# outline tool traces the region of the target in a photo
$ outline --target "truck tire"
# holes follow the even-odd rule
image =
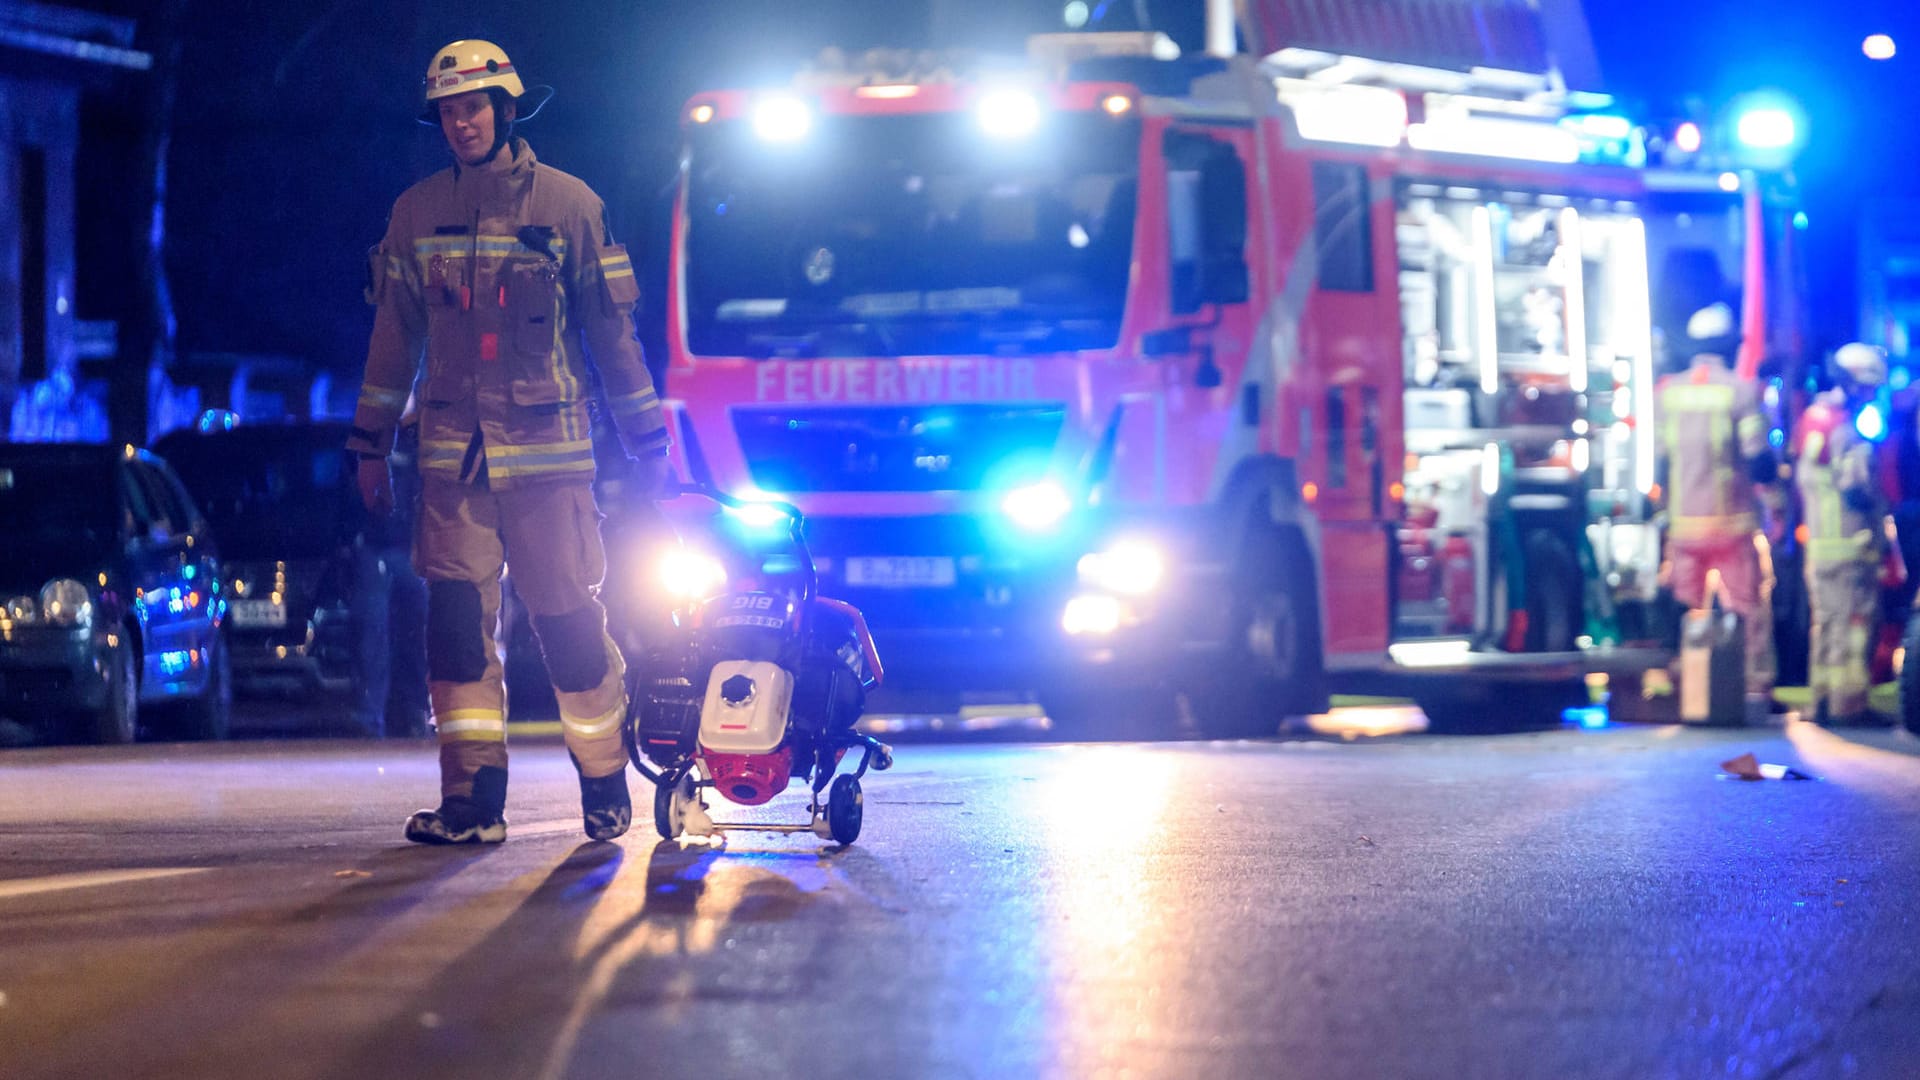
[[[1204,738],[1239,738],[1275,735],[1285,717],[1323,711],[1327,704],[1318,615],[1305,547],[1295,537],[1269,534],[1269,540],[1246,560],[1230,601],[1232,636],[1225,652],[1214,659],[1188,688],[1186,697],[1194,734]]]
[[[1466,677],[1445,678],[1444,684],[1415,690],[1412,695],[1427,717],[1429,734],[1492,734],[1558,728],[1564,708],[1588,704],[1588,693],[1583,680],[1573,679],[1531,683],[1509,683]]]
[[[1162,739],[1177,733],[1179,710],[1175,693],[1164,685],[1131,686],[1096,683],[1097,674],[1062,682],[1040,689],[1040,704],[1047,717],[1053,737],[1063,741],[1104,741]]]
[[[1525,606],[1528,615],[1528,625],[1523,648],[1529,652],[1573,652],[1584,629],[1583,605],[1584,585],[1577,559],[1562,539],[1543,529],[1529,534],[1525,544],[1527,587]]]

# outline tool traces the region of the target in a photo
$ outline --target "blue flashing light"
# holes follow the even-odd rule
[[[1893,391],[1905,390],[1912,382],[1912,375],[1909,368],[1902,366],[1893,366],[1889,373],[1889,386]]]
[[[197,567],[190,564],[182,567],[183,577],[191,582],[197,575]]]
[[[1807,214],[1803,211],[1797,211],[1792,220],[1793,227],[1797,230],[1805,231],[1809,226],[1809,219]]]
[[[1590,730],[1606,728],[1610,721],[1607,707],[1599,705],[1569,707],[1562,711],[1562,724]]]
[[[1773,428],[1769,433],[1768,439],[1770,446],[1776,449],[1780,449],[1784,447],[1786,439],[1784,429],[1778,428]]]
[[[1887,432],[1887,422],[1882,406],[1877,402],[1870,402],[1862,407],[1856,416],[1854,425],[1857,432],[1861,437],[1871,442],[1877,443],[1884,439]]]
[[[1793,146],[1798,138],[1797,124],[1791,112],[1780,106],[1757,106],[1742,114],[1737,121],[1736,132],[1740,143],[1748,148],[1762,150],[1782,150]]]
[[[200,434],[232,430],[239,422],[238,414],[228,409],[207,409],[198,418],[195,425]]]
[[[1072,499],[1058,483],[1045,481],[1016,488],[1008,492],[1001,503],[1002,511],[1018,526],[1032,532],[1049,531],[1058,525],[1072,510]]]
[[[1631,121],[1625,117],[1617,115],[1595,113],[1569,117],[1564,123],[1577,130],[1599,138],[1614,139],[1626,139],[1632,134],[1633,126]]]
[[[738,497],[747,505],[739,507],[726,507],[724,512],[729,517],[752,531],[769,531],[785,528],[790,520],[788,513],[773,503],[781,500],[781,496],[767,493],[756,488],[748,488],[738,493]]]

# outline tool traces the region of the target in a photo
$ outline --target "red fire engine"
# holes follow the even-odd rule
[[[1600,645],[1633,638],[1636,604],[1653,597],[1659,542],[1647,525],[1656,466],[1648,414],[1662,331],[1706,303],[1732,296],[1763,329],[1765,213],[1754,175],[1710,169],[1699,145],[1656,140],[1594,93],[1570,90],[1544,53],[1505,67],[1424,64],[1295,46],[1252,55],[1181,57],[1160,34],[1036,38],[1024,66],[908,57],[823,65],[786,88],[703,92],[688,102],[670,281],[668,386],[678,466],[698,481],[793,502],[807,513],[823,589],[865,611],[895,684],[959,677],[974,685],[1036,688],[1059,716],[1184,698],[1183,715],[1214,735],[1272,730],[1279,715],[1325,708],[1328,673],[1380,670],[1481,671],[1432,686],[1493,686],[1486,676],[1578,676]]]

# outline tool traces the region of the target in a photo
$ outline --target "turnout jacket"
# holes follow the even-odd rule
[[[1758,389],[1711,361],[1695,363],[1685,372],[1662,379],[1656,389],[1655,409],[1661,450],[1666,458],[1670,536],[1676,541],[1721,541],[1750,537],[1759,525],[1751,462],[1768,452],[1765,421],[1760,412]]]
[[[368,300],[378,307],[348,449],[363,454],[386,455],[410,392],[416,395],[420,425],[419,465],[423,474],[505,488],[543,480],[590,481],[594,473],[589,362],[597,370],[620,441],[629,457],[664,452],[668,439],[661,407],[634,332],[631,312],[639,292],[627,251],[608,235],[603,202],[581,180],[539,162],[525,141],[514,139],[484,166],[448,168],[412,186],[396,200],[384,238],[370,253]]]
[[[1803,413],[1796,435],[1795,479],[1801,496],[1803,519],[1808,531],[1807,550],[1812,563],[1877,560],[1883,556],[1879,525],[1886,511],[1875,485],[1872,444],[1859,435],[1854,426],[1857,413],[1842,393],[1830,392],[1819,395]]]

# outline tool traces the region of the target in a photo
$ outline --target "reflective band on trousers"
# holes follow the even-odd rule
[[[506,734],[506,725],[504,715],[500,710],[484,709],[456,709],[448,711],[444,717],[436,717],[436,726],[443,738],[455,741],[504,741]]]
[[[597,717],[582,720],[573,718],[562,711],[561,721],[565,732],[587,738],[603,735],[617,728],[625,712],[625,708],[622,704]]]

